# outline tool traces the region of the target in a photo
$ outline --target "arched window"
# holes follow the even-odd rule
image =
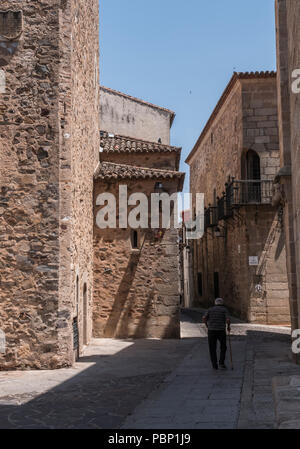
[[[246,155],[246,179],[251,180],[260,180],[261,178],[260,162],[260,158],[258,154],[254,151],[253,150],[249,150]]]
[[[241,193],[242,201],[244,203],[261,203],[261,179],[260,158],[258,154],[253,150],[249,150],[243,157],[242,162],[242,178],[248,182],[243,185]]]

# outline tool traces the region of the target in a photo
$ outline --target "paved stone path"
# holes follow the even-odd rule
[[[90,346],[86,349],[85,354],[73,368],[51,371],[0,372],[0,429],[62,429],[82,428],[87,429],[116,429],[120,427],[130,413],[156,388],[162,383],[166,376],[171,373],[191,350],[197,342],[197,338],[186,338],[182,340],[136,340],[138,341],[104,339],[94,340]]]
[[[182,329],[182,340],[141,340],[135,341],[95,340],[74,368],[55,371],[0,372],[0,429],[36,428],[83,428],[87,429],[98,428],[116,429],[121,428],[183,429],[188,428],[208,429],[237,428],[273,428],[275,420],[271,381],[274,376],[300,374],[300,368],[292,364],[289,358],[290,342],[288,329],[238,324],[233,325],[232,344],[235,370],[215,372],[210,368],[205,328],[190,318],[183,316]]]
[[[233,348],[237,368],[233,371],[213,371],[207,357],[207,345],[206,340],[202,340],[185,359],[181,365],[164,382],[163,386],[138,407],[133,415],[126,420],[123,428],[174,429],[178,428],[185,429],[199,429],[236,428],[238,423],[241,393],[243,381],[243,365],[245,350],[245,342],[233,342]]]
[[[210,366],[206,338],[201,338],[190,354],[186,357],[178,368],[169,376],[165,380],[158,390],[150,395],[146,401],[139,405],[132,416],[128,417],[122,428],[130,429],[189,429],[274,429],[275,421],[274,406],[272,392],[272,378],[280,373],[289,372],[300,373],[300,368],[292,364],[288,357],[289,351],[289,330],[263,326],[233,325],[232,348],[234,359],[234,370],[230,370],[230,364],[227,359],[228,371],[213,371]],[[204,327],[200,333],[205,336]]]

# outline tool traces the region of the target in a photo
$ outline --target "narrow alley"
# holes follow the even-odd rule
[[[286,374],[300,374],[300,368],[289,361],[289,329],[237,323],[233,325],[232,345],[234,360],[234,371],[214,372],[209,363],[205,328],[188,315],[183,314],[181,324],[182,340],[120,340],[104,339],[94,340],[92,345],[87,348],[85,354],[73,368],[51,371],[0,372],[0,428],[67,429],[77,428],[88,429],[130,429],[182,429],[273,428],[275,420],[271,381],[274,376]],[[229,359],[227,364],[230,369]]]

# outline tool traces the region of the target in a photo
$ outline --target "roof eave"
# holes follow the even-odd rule
[[[163,149],[168,149],[169,152],[177,152],[180,156],[182,149],[182,147],[178,147],[171,145],[164,144],[160,144],[157,142],[150,141],[133,137],[116,134],[114,134],[113,137],[103,136],[100,139],[100,143],[102,139],[103,140],[110,138],[113,139],[124,139],[133,142],[137,142],[143,144],[147,144],[154,145],[162,147],[161,151],[159,148],[152,152],[163,152]],[[111,150],[107,151],[104,147],[104,152],[106,153],[115,152]],[[100,133],[104,133],[109,134],[111,134],[104,130],[100,130]],[[141,148],[140,152],[143,152],[143,148]],[[116,150],[117,153],[120,150]]]
[[[107,87],[100,85],[100,91],[101,89],[103,90],[111,93],[117,95],[122,96],[128,99],[139,103],[143,105],[151,107],[169,113],[171,116],[171,124],[173,123],[175,116],[175,112],[168,109],[154,104],[141,99],[124,93]]]

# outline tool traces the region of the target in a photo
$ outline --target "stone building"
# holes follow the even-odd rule
[[[101,125],[106,124],[107,129],[101,132],[100,155],[100,165],[95,175],[94,198],[95,211],[94,234],[94,333],[95,337],[142,338],[148,337],[165,338],[180,338],[179,310],[181,289],[180,278],[179,232],[171,225],[170,229],[163,229],[161,225],[153,230],[150,226],[150,218],[145,228],[132,228],[120,225],[120,217],[118,213],[115,229],[100,229],[97,225],[97,215],[102,208],[96,204],[99,194],[112,193],[117,199],[117,212],[119,208],[119,186],[126,186],[128,196],[140,192],[145,194],[149,201],[149,216],[152,193],[167,193],[172,194],[182,190],[184,178],[184,174],[179,172],[179,166],[181,149],[165,143],[170,141],[170,127],[175,113],[114,91],[101,88]],[[121,111],[125,118],[130,117],[128,121],[116,120],[116,111]],[[105,111],[114,111],[105,118]],[[108,92],[112,98],[102,95]],[[134,208],[129,205],[128,214]],[[115,102],[123,102],[122,107]],[[120,133],[115,135],[112,131]]]
[[[170,145],[170,129],[173,123],[175,117],[175,113],[169,110],[142,100],[117,91],[103,86],[100,86],[100,117],[101,129],[105,130],[108,132],[116,134],[154,142],[160,142],[167,145]]]
[[[205,233],[203,238],[193,243],[193,259],[195,303],[207,306],[212,304],[215,297],[222,296],[233,313],[252,323],[286,324],[290,322],[288,282],[286,268],[286,257],[282,218],[282,210],[272,206],[273,180],[280,167],[276,85],[276,74],[272,72],[235,73],[230,81],[191,153],[187,159],[191,173],[191,193],[205,193]]]
[[[91,336],[91,305],[93,294],[93,175],[99,161],[99,82],[98,75],[99,59],[98,0],[45,0],[37,2],[22,0],[2,0],[0,7],[0,168],[0,328],[6,336],[6,353],[0,355],[0,369],[29,368],[55,368],[71,365],[75,357],[74,348],[80,352]]]
[[[278,189],[273,202],[279,207],[284,206],[284,224],[287,253],[287,264],[291,301],[292,329],[300,329],[300,176],[299,172],[300,164],[300,73],[300,3],[296,0],[276,0],[277,57],[278,81],[279,122],[280,150],[280,169],[276,177]]]

